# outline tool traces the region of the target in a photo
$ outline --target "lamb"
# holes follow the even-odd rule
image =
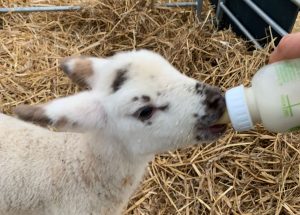
[[[62,61],[61,68],[70,79],[76,83],[88,87],[85,91],[40,105],[20,105],[14,110],[19,119],[0,113],[0,215],[95,215],[120,215],[142,178],[148,163],[153,159],[155,154],[189,145],[212,141],[220,137],[225,131],[225,125],[214,125],[224,112],[225,108],[224,98],[218,89],[188,77],[181,73],[160,55],[147,50],[121,52],[107,58],[83,57],[68,57]],[[61,130],[55,132],[44,127],[49,125]]]

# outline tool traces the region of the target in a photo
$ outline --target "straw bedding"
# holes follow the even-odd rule
[[[248,51],[245,41],[235,36],[230,30],[218,31],[213,27],[213,11],[206,1],[200,22],[196,21],[194,12],[188,8],[183,10],[153,7],[158,2],[126,0],[122,1],[104,0],[99,1],[91,0],[79,1],[63,0],[0,0],[0,6],[61,5],[80,4],[85,8],[79,12],[38,13],[24,14],[6,14],[0,16],[0,111],[10,114],[13,107],[21,103],[33,104],[43,102],[81,90],[70,82],[57,67],[59,59],[66,56],[80,55],[108,56],[118,51],[145,48],[159,52],[182,72],[192,77],[220,87],[224,90],[240,84],[249,85],[252,76],[267,60],[270,47],[262,51]],[[300,136],[296,134],[270,134],[258,126],[256,130],[245,133],[236,133],[230,128],[222,139],[210,144],[192,147],[159,155],[149,166],[147,175],[128,206],[126,214],[262,214],[300,214]]]
[[[293,28],[293,32],[300,32],[300,14],[298,14],[295,24]]]

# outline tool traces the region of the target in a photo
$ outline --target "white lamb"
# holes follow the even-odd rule
[[[0,215],[114,215],[121,214],[132,193],[134,192],[142,178],[148,162],[152,160],[155,154],[187,145],[210,141],[219,137],[226,130],[224,125],[213,125],[223,113],[225,108],[224,99],[217,89],[199,82],[182,74],[169,64],[163,57],[150,51],[141,50],[121,53],[105,59],[86,57],[71,57],[64,60],[61,67],[70,78],[77,83],[86,85],[91,89],[72,96],[57,99],[49,103],[35,106],[20,106],[14,111],[20,119],[45,126],[50,125],[68,130],[73,132],[54,132],[47,129],[0,113]]]

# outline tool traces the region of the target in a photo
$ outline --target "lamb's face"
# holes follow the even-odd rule
[[[83,57],[79,58],[68,58],[62,63],[62,67],[66,74],[75,82],[89,86],[90,91],[86,93],[85,97],[98,99],[98,110],[90,107],[89,112],[84,119],[85,110],[81,111],[82,116],[81,120],[85,121],[83,125],[93,124],[99,131],[123,144],[128,150],[143,154],[150,154],[173,149],[184,145],[210,141],[219,137],[225,131],[225,126],[212,126],[223,114],[225,107],[224,99],[218,90],[186,76],[180,73],[161,56],[150,51],[142,50],[141,51],[120,53],[112,57],[105,59]],[[90,104],[85,99],[79,99],[73,103],[83,103]],[[72,120],[72,124],[81,125],[76,120]],[[69,116],[62,116],[65,120],[69,120]],[[100,122],[92,122],[96,119]],[[51,111],[49,110],[48,118]]]

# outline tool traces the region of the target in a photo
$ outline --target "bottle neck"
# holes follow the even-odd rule
[[[245,88],[245,95],[247,104],[251,117],[253,124],[260,123],[261,121],[261,117],[259,111],[255,98],[253,90],[253,88],[249,87],[251,88]]]

